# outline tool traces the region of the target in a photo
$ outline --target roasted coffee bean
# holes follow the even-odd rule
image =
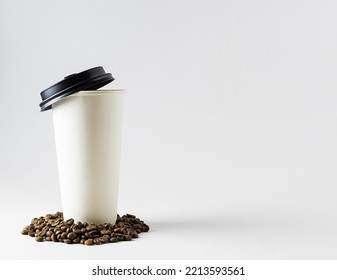
[[[109,240],[109,238],[107,239],[103,237],[99,237],[101,238],[98,238],[101,243],[107,243]]]
[[[95,237],[94,242],[96,245],[100,245],[102,243],[99,238],[96,238]]]
[[[134,224],[133,227],[135,229],[140,229],[143,227],[139,224]]]
[[[103,224],[98,224],[97,227],[98,232],[99,231],[104,230],[104,228],[105,228]]]
[[[84,244],[89,246],[92,245],[93,245],[93,239],[88,239],[84,241]]]
[[[79,243],[80,242],[80,238],[75,238],[75,240],[74,238],[72,242],[75,243]]]
[[[134,215],[130,214],[126,214],[126,217],[130,218],[134,218],[132,219],[136,218]]]
[[[59,223],[59,221],[56,221],[51,224],[52,227],[56,227]]]
[[[74,240],[77,236],[75,232],[70,232],[67,236],[68,239]]]
[[[117,239],[120,241],[124,241],[125,239],[124,235],[120,235],[116,237],[118,238]]]
[[[111,233],[111,231],[109,230],[102,230],[99,232],[103,235],[110,235]]]
[[[91,231],[96,230],[97,226],[92,224],[88,226],[87,225],[86,230],[90,232]]]
[[[138,238],[139,233],[148,231],[151,228],[133,215],[129,214],[122,216],[117,215],[117,220],[115,225],[110,223],[94,224],[90,224],[78,221],[75,223],[74,219],[70,219],[64,221],[62,212],[58,212],[54,214],[48,214],[37,218],[33,218],[30,225],[23,228],[21,233],[24,235],[28,235],[35,238],[38,242],[46,241],[61,242],[68,244],[75,243],[89,245],[97,244],[97,245],[110,242],[112,243],[120,241],[129,241],[133,238]]]
[[[109,235],[103,235],[103,237],[102,238],[107,241],[111,238],[110,237]]]
[[[74,223],[74,219],[68,219],[66,222],[66,224],[70,226]]]
[[[93,235],[97,234],[97,230],[96,230],[89,231],[90,234]]]
[[[148,232],[150,228],[148,225],[143,225],[142,231],[144,232]]]
[[[90,239],[92,238],[92,235],[88,232],[87,233],[86,231],[85,236]]]
[[[47,231],[47,229],[43,229],[39,234],[41,236],[45,236]]]
[[[45,239],[42,238],[44,237],[38,236],[34,239],[36,239],[36,241],[41,242]]]
[[[120,241],[117,239],[119,238],[113,237],[112,238],[111,237],[109,241],[113,243]]]
[[[55,242],[59,241],[58,240],[57,236],[55,235],[57,234],[54,234],[51,236],[51,240]]]

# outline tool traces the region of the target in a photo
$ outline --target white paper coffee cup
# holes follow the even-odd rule
[[[92,223],[115,223],[117,216],[119,177],[121,141],[122,116],[123,98],[124,90],[94,90],[90,91],[80,91],[65,97],[52,105],[52,109],[57,157],[60,189],[64,219],[72,218],[78,221]]]

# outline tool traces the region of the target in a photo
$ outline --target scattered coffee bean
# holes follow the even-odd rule
[[[129,241],[133,238],[138,238],[138,234],[149,231],[150,227],[134,215],[128,214],[121,216],[117,215],[117,220],[115,225],[110,223],[98,224],[89,224],[85,222],[75,221],[71,219],[64,221],[62,212],[58,212],[54,214],[48,214],[43,217],[35,218],[31,219],[31,224],[23,228],[21,234],[35,237],[36,241],[41,242],[45,241],[62,242],[68,244],[84,244],[89,246],[95,244],[97,245],[107,243],[114,243],[120,241]]]
[[[84,244],[89,246],[93,244],[93,239],[88,239],[84,241]]]
[[[79,243],[80,241],[80,239],[78,238],[75,239],[74,238],[72,242],[75,243]]]
[[[143,233],[144,232],[148,232],[150,228],[148,225],[144,224],[142,228]]]
[[[22,231],[21,234],[26,235],[28,235],[29,231],[29,227],[25,227]]]
[[[110,235],[111,233],[111,231],[109,230],[101,230],[101,234],[104,235]]]
[[[58,239],[56,234],[54,234],[51,236],[51,240],[55,242],[58,242],[60,240]]]
[[[92,235],[88,232],[86,232],[84,236],[88,238],[89,239],[93,238],[92,237]]]
[[[96,230],[97,226],[95,225],[88,225],[86,228],[87,231],[89,232],[95,230]]]
[[[73,229],[72,229],[74,233],[78,234],[81,233],[81,230],[80,230],[78,225],[74,225]]]
[[[109,241],[113,243],[116,242],[120,241],[117,239],[119,238],[113,237],[112,237]]]
[[[69,239],[74,240],[77,236],[75,232],[70,232],[67,236]]]
[[[143,227],[139,224],[134,224],[133,227],[135,229],[140,229]]]
[[[66,222],[66,224],[70,226],[74,223],[74,219],[68,219]]]
[[[38,236],[34,239],[36,239],[36,241],[41,242],[45,239],[42,238],[44,237]]]
[[[94,244],[99,245],[102,243],[99,238],[95,238],[94,240]]]

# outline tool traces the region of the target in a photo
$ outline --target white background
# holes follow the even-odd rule
[[[129,1],[48,1],[0,0],[0,184],[1,189],[0,207],[1,219],[0,258],[5,259],[337,259],[337,189],[337,93],[337,2],[326,0],[302,0],[269,1],[265,0],[199,1]],[[149,224],[152,231],[140,235],[138,240],[94,247],[36,242],[31,238],[20,235],[21,230],[34,217],[61,210],[51,112],[39,113],[40,92],[69,74],[87,69],[101,65],[117,79],[106,88],[125,88],[128,92],[125,99],[119,206],[119,214],[133,213]]]

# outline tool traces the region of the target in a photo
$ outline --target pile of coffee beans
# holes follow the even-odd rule
[[[126,214],[121,217],[118,214],[116,224],[107,223],[101,224],[89,224],[85,222],[76,222],[72,219],[64,220],[62,211],[54,214],[48,214],[37,218],[33,218],[30,225],[24,227],[21,233],[24,235],[28,235],[35,238],[37,242],[47,241],[62,242],[68,244],[74,244],[97,245],[107,243],[112,243],[120,241],[129,241],[133,238],[138,238],[139,233],[149,231],[149,226],[135,216],[130,214]]]

